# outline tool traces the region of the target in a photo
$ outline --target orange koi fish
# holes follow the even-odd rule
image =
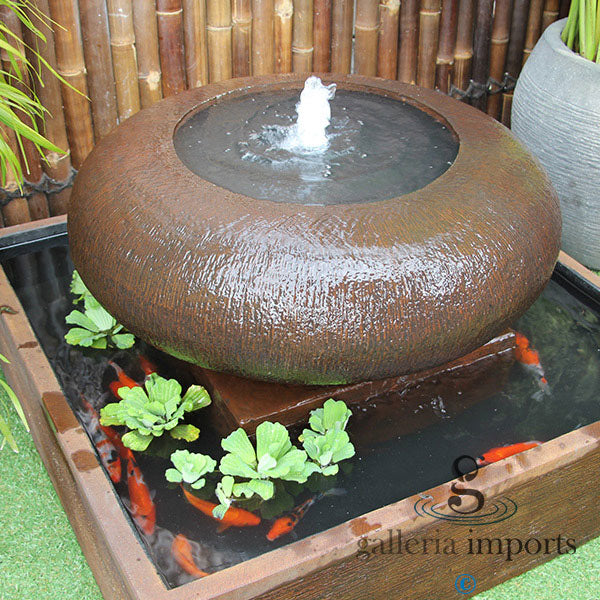
[[[106,428],[100,425],[99,417],[97,412],[89,402],[81,395],[82,403],[86,410],[87,428],[93,443],[97,450],[100,458],[113,483],[117,483],[121,481],[122,473],[121,463],[119,453],[112,440],[105,430]],[[117,438],[119,435],[112,431]]]
[[[141,354],[139,356],[139,362],[140,366],[146,377],[149,377],[153,373],[157,373],[158,369],[156,365],[149,360],[148,358]]]
[[[192,548],[191,544],[184,534],[178,534],[174,539],[171,548],[172,555],[179,566],[187,573],[197,578],[204,577],[210,574],[201,570],[196,565],[192,555]]]
[[[269,541],[273,541],[278,538],[291,532],[302,518],[311,506],[318,500],[319,496],[313,496],[302,503],[291,511],[293,512],[276,519],[266,536]]]
[[[515,443],[515,444],[492,448],[476,459],[477,466],[484,466],[501,460],[540,445],[543,443],[539,441],[531,441],[527,442]]]
[[[261,521],[260,517],[251,512],[235,507],[229,507],[222,520],[214,517],[212,512],[217,504],[201,499],[188,492],[182,485],[181,487],[188,502],[203,513],[219,523],[218,533],[224,531],[230,527],[246,527],[258,525]]]
[[[539,379],[540,386],[547,386],[548,383],[541,363],[538,351],[532,348],[530,342],[526,336],[516,331],[516,341],[515,358],[529,370],[535,374]]]
[[[127,462],[127,482],[131,506],[130,511],[133,518],[146,535],[150,535],[154,533],[156,521],[156,508],[154,504],[148,487],[138,466],[136,465],[134,460],[131,457]]]
[[[140,386],[140,384],[127,375],[121,367],[112,361],[109,361],[109,363],[113,368],[116,372],[118,377],[118,381],[114,381],[109,384],[109,386],[114,396],[121,399],[118,393],[119,389],[123,387],[127,387],[131,388]]]

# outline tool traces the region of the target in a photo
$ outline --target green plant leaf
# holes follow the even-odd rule
[[[27,432],[30,432],[30,428],[25,416],[24,412],[19,400],[15,393],[3,377],[4,376],[0,376],[0,385],[5,391],[15,410]],[[5,363],[9,361],[5,359]]]
[[[170,435],[175,439],[181,439],[186,441],[191,442],[197,439],[199,435],[200,431],[198,428],[190,424],[181,424],[177,425],[170,430]]]
[[[129,431],[129,432],[122,436],[122,441],[124,445],[132,450],[137,451],[144,451],[152,441],[153,436],[149,435],[142,435],[138,430]]]
[[[82,328],[74,327],[69,330],[65,336],[66,343],[73,345],[79,345],[85,347],[90,347],[96,343],[95,347],[101,347],[97,345],[100,340],[97,333]]]
[[[172,468],[170,468],[165,471],[165,476],[168,481],[174,483],[178,483],[182,482],[183,478],[181,473],[176,469]]]
[[[225,475],[235,476],[249,478],[255,478],[259,476],[258,472],[252,467],[242,460],[242,459],[238,454],[228,453],[221,459],[219,467],[220,471]]]
[[[77,303],[83,300],[87,295],[91,296],[91,294],[81,278],[77,270],[74,270],[72,276],[70,287],[70,291],[76,297],[73,303]]]
[[[255,466],[257,460],[255,451],[246,433],[243,429],[239,428],[220,442],[223,449],[238,457],[241,461],[247,465]]]
[[[233,485],[233,494],[237,497],[246,496],[244,497],[249,498],[256,494],[264,500],[268,500],[273,497],[275,488],[273,481],[269,481],[254,479],[247,482],[237,483]]]
[[[71,324],[77,325],[92,332],[97,333],[101,330],[96,327],[95,322],[87,315],[83,313],[78,310],[72,310],[65,318],[66,323]]]
[[[187,390],[183,398],[184,411],[188,412],[192,412],[205,407],[211,403],[211,399],[209,394],[205,388],[199,385],[192,385]]]
[[[8,444],[11,449],[16,453],[18,453],[18,447],[10,428],[4,418],[0,414],[0,433],[4,438]]]
[[[115,346],[120,349],[127,349],[132,347],[135,343],[135,338],[133,334],[121,334],[109,336],[114,345]]]
[[[275,423],[266,421],[258,425],[256,432],[257,448],[256,455],[259,460],[264,454],[268,454],[277,460],[288,452],[292,446],[287,429],[280,423]]]

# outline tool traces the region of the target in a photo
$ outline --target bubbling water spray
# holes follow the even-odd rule
[[[325,151],[329,144],[326,130],[330,123],[331,113],[329,102],[335,95],[336,84],[324,85],[319,77],[311,76],[306,80],[304,88],[300,96],[300,102],[295,106],[298,117],[295,125],[291,127],[285,141],[285,147],[290,150],[312,153]]]

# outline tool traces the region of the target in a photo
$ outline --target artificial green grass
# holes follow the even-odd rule
[[[31,438],[25,431],[12,410],[10,424],[19,447],[19,453],[15,454],[6,446],[0,453],[0,600],[101,600],[101,595]],[[477,596],[477,600],[597,600],[600,596],[600,537],[576,550],[575,554],[562,556]],[[448,581],[447,586],[453,586],[454,582]],[[440,580],[440,587],[447,583]]]
[[[6,445],[0,453],[0,600],[101,600],[102,596],[82,553],[68,520],[31,438],[20,422],[15,412],[11,409],[10,426],[18,445],[19,452],[15,453]]]

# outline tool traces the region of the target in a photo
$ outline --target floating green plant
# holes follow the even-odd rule
[[[252,444],[246,432],[240,427],[221,441],[222,448],[227,452],[220,461],[219,470],[223,476],[214,490],[220,504],[213,509],[213,516],[222,519],[233,501],[258,497],[264,501],[272,500],[277,482],[288,482],[305,483],[312,474],[319,473],[327,477],[338,473],[337,463],[353,456],[355,451],[345,430],[351,412],[344,402],[328,399],[321,409],[312,410],[309,421],[310,429],[305,429],[300,439],[305,449],[300,449],[292,444],[288,431],[284,425],[267,421],[260,424],[256,430],[256,447]],[[179,450],[170,456],[176,469],[167,469],[166,477],[169,481],[190,483],[191,478],[195,483],[207,472],[201,469],[212,458],[199,454],[178,454]],[[193,457],[198,457],[197,465],[192,463]],[[187,470],[185,479],[183,471],[184,466]],[[199,487],[205,486],[203,480]]]
[[[75,326],[70,329],[65,336],[65,340],[72,345],[102,349],[109,347],[115,347],[121,349],[131,348],[135,342],[135,337],[130,333],[110,315],[93,296],[85,285],[78,272],[74,270],[70,288],[75,297],[73,304],[83,301],[84,305],[84,312],[75,309],[65,317],[67,323]]]
[[[168,431],[172,438],[193,441],[198,438],[199,429],[193,425],[180,423],[186,413],[195,411],[210,404],[210,395],[201,385],[191,385],[182,398],[182,386],[174,379],[167,380],[154,373],[146,379],[145,390],[140,386],[130,388],[122,387],[117,391],[122,400],[117,403],[110,403],[101,409],[101,424],[106,426],[115,425],[123,425],[131,430],[122,437],[124,445],[135,451],[145,451],[152,440]]]
[[[335,401],[329,398],[322,408],[312,411],[309,421],[310,429],[305,429],[299,439],[308,455],[318,466],[320,472],[327,476],[337,474],[339,468],[336,463],[354,456],[355,450],[345,429],[351,414],[351,412],[343,401]]]
[[[192,453],[187,450],[179,450],[171,453],[171,458],[174,468],[169,468],[165,473],[167,480],[173,483],[186,483],[195,489],[199,489],[203,488],[206,482],[204,475],[213,472],[217,465],[216,461],[209,456],[196,453]]]

